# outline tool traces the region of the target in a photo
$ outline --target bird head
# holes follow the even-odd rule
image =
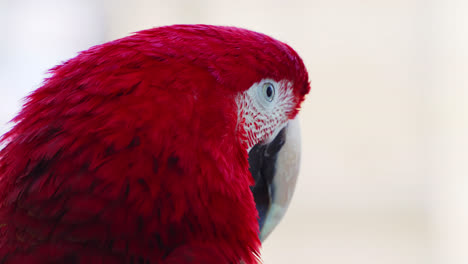
[[[209,137],[228,135],[248,153],[249,169],[254,182],[251,188],[259,215],[260,236],[263,241],[268,236],[284,215],[290,203],[299,171],[301,139],[297,114],[304,99],[310,88],[307,71],[302,60],[294,50],[286,44],[261,33],[230,27],[217,27],[201,25],[193,26],[180,25],[163,28],[157,35],[162,37],[159,41],[153,37],[152,45],[166,46],[168,37],[172,43],[171,50],[173,58],[184,64],[196,66],[194,71],[187,71],[187,76],[199,76],[192,79],[202,79],[199,70],[204,68],[215,81],[215,88],[208,91],[217,98],[208,103],[213,107],[209,115],[213,118],[202,126],[215,128]],[[219,119],[215,122],[217,112],[226,115],[234,111],[236,118],[235,129]],[[200,94],[207,87],[194,86],[192,90]],[[216,130],[217,124],[224,124],[223,128]],[[153,36],[156,32],[149,29],[148,34]],[[222,105],[217,105],[212,102],[217,100]],[[235,106],[226,110],[226,105]],[[235,131],[235,134],[230,134],[226,131]]]
[[[127,244],[125,253],[161,259],[178,246],[196,241],[215,241],[228,259],[254,263],[259,245],[259,238],[264,239],[278,223],[288,207],[297,177],[300,153],[300,137],[297,114],[305,96],[310,90],[308,75],[303,62],[294,50],[287,45],[266,35],[239,28],[202,25],[175,25],[144,30],[127,37],[92,47],[51,70],[51,76],[28,97],[22,110],[14,120],[17,124],[0,139],[5,146],[0,152],[0,224],[12,228],[11,237],[15,239],[15,230],[27,230],[38,241],[64,242],[77,241],[106,241],[119,238]],[[146,245],[160,245],[157,250]]]
[[[301,139],[297,114],[301,104],[310,89],[308,74],[303,62],[296,52],[286,44],[260,33],[229,27],[213,27],[200,25],[195,29],[191,26],[170,27],[179,34],[174,49],[183,48],[185,58],[197,66],[208,70],[211,76],[215,78],[217,86],[222,93],[218,96],[229,100],[222,100],[223,106],[212,111],[226,113],[230,111],[220,110],[233,102],[236,107],[229,109],[237,115],[235,126],[236,135],[232,135],[248,154],[249,168],[254,182],[251,187],[259,217],[260,237],[263,241],[268,236],[284,215],[289,205],[294,191],[299,170],[300,154],[301,149],[300,144]]]
[[[226,113],[230,111],[221,110],[226,104],[235,103],[235,108],[229,109],[236,111],[235,136],[231,134],[248,154],[249,167],[254,183],[251,188],[259,215],[260,236],[262,240],[268,236],[286,212],[294,191],[299,170],[300,154],[300,139],[299,122],[297,116],[300,106],[310,88],[307,71],[301,59],[295,51],[286,44],[265,35],[247,30],[229,27],[213,27],[200,25],[195,29],[191,26],[180,26],[169,28],[178,33],[174,49],[180,48],[184,50],[185,59],[201,68],[208,69],[211,76],[215,78],[218,90],[223,93],[217,95],[228,100],[222,100],[223,106],[212,111]]]

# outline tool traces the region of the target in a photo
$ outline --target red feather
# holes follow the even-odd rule
[[[237,263],[241,260],[248,264],[257,262],[259,246],[257,214],[249,186],[253,183],[249,170],[243,131],[239,131],[235,96],[263,78],[286,79],[293,81],[298,108],[309,88],[307,73],[299,56],[287,45],[262,34],[237,28],[200,25],[178,25],[141,31],[131,36],[93,47],[51,70],[51,75],[42,86],[30,95],[22,110],[14,120],[17,124],[2,139],[6,146],[0,152],[0,263]]]

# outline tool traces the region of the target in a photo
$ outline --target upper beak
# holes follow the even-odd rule
[[[255,185],[251,187],[259,215],[260,238],[263,242],[266,238],[278,224],[286,212],[294,192],[299,171],[301,147],[301,138],[298,117],[289,121],[287,125],[268,143],[255,145],[249,152],[249,157],[250,171],[255,181]]]

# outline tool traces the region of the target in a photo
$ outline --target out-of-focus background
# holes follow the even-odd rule
[[[6,124],[19,109],[22,97],[40,85],[47,69],[94,45],[125,36],[134,31],[162,25],[185,23],[200,23],[239,26],[265,33],[288,43],[303,57],[311,76],[312,90],[305,103],[302,112],[303,152],[302,169],[295,197],[285,219],[263,246],[264,263],[368,264],[375,263],[423,264],[468,263],[468,129],[467,92],[468,2],[464,0],[312,0],[266,1],[174,0],[170,1],[154,0],[122,1],[98,0],[65,1],[57,0],[0,0],[0,133],[6,132],[11,125]]]

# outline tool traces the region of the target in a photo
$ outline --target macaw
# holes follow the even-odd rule
[[[143,30],[127,37],[92,47],[51,70],[41,87],[28,96],[22,109],[14,119],[15,126],[2,137],[0,155],[0,263],[158,263],[171,264],[194,263],[258,263],[261,243],[282,217],[289,203],[296,182],[300,145],[297,116],[300,106],[310,89],[307,70],[298,54],[287,45],[266,35],[239,28],[205,25],[176,25]]]

